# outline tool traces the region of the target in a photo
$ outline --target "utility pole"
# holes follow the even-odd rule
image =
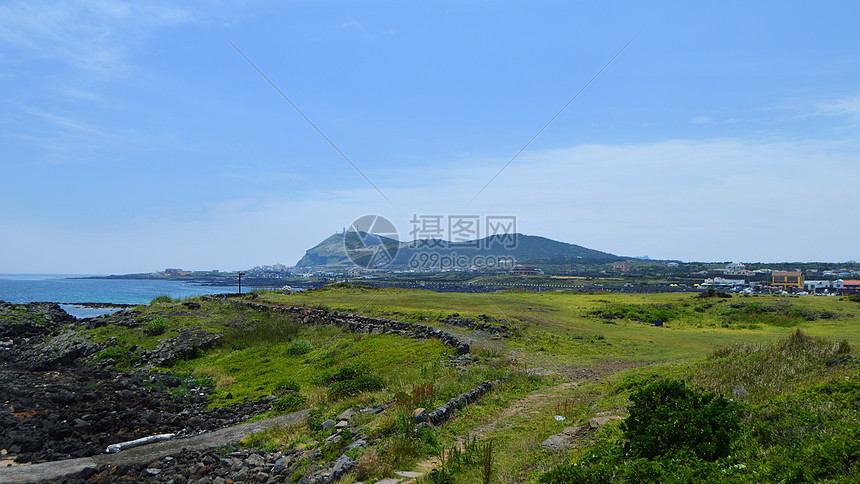
[[[238,273],[238,293],[241,294],[241,277],[246,274],[244,273],[240,273],[242,272]]]

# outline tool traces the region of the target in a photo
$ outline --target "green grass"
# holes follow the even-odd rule
[[[510,341],[509,347],[523,349],[522,362],[534,365],[583,365],[611,358],[638,361],[674,360],[699,358],[717,348],[743,342],[767,342],[788,334],[797,326],[815,336],[837,336],[857,345],[860,341],[860,308],[854,303],[826,297],[791,298],[774,296],[742,297],[702,300],[689,293],[648,294],[587,294],[571,292],[545,293],[508,292],[489,294],[440,293],[394,289],[378,289],[358,288],[303,292],[292,295],[266,294],[264,299],[282,304],[319,305],[367,315],[406,317],[432,325],[438,324],[439,316],[456,312],[466,317],[488,314],[522,330],[524,335]],[[832,318],[809,321],[804,316],[794,319],[791,326],[762,323],[756,328],[738,328],[745,323],[731,324],[728,314],[739,303],[756,303],[770,307],[790,307],[813,314],[829,313]],[[621,319],[610,325],[591,313],[613,306],[642,307],[661,307],[678,315],[659,329],[631,319]],[[704,313],[696,312],[694,307],[712,304]],[[598,336],[604,336],[603,344],[590,343]],[[456,328],[445,328],[456,334]]]
[[[587,294],[575,292],[464,294],[392,289],[378,290],[358,286],[330,288],[287,295],[260,291],[258,299],[283,305],[303,305],[427,324],[472,340],[473,365],[463,373],[445,363],[453,351],[436,340],[421,341],[394,335],[348,334],[333,326],[304,326],[279,313],[261,312],[233,305],[226,301],[200,301],[202,308],[193,311],[172,300],[139,307],[144,317],[166,321],[163,335],[146,334],[146,324],[134,329],[109,326],[89,331],[97,342],[113,337],[122,348],[150,349],[182,328],[196,328],[226,334],[220,345],[196,359],[179,362],[173,370],[211,380],[216,387],[213,405],[223,405],[253,397],[299,395],[281,405],[293,409],[297,401],[316,408],[314,422],[331,418],[347,408],[396,401],[412,402],[363,421],[370,436],[380,440],[378,451],[376,478],[398,467],[403,469],[460,441],[477,427],[483,428],[482,441],[493,440],[495,479],[499,482],[535,482],[541,474],[590,450],[602,451],[622,437],[614,423],[567,455],[540,452],[540,442],[568,426],[585,424],[601,411],[625,416],[630,393],[656,379],[673,378],[724,394],[741,385],[749,394],[742,399],[752,410],[744,416],[747,425],[739,441],[747,454],[726,466],[753,463],[765,476],[779,476],[783,467],[802,477],[816,476],[771,453],[769,458],[755,457],[756,453],[781,452],[809,465],[829,466],[841,459],[854,466],[850,452],[841,458],[833,454],[854,432],[857,420],[846,403],[855,397],[856,370],[826,366],[860,343],[860,304],[831,297],[741,296],[701,299],[692,294]],[[405,437],[402,418],[419,402],[429,410],[487,380],[503,380],[497,389],[461,411],[448,423],[420,436]],[[331,394],[329,378],[348,364],[361,364],[384,381],[384,388],[352,394]],[[506,340],[442,323],[453,312],[470,319],[485,313],[514,329],[515,336]],[[267,433],[252,444],[270,448],[308,445],[327,436],[307,427]],[[481,482],[479,470],[460,469],[456,482]],[[728,477],[755,481],[743,469],[723,466]],[[522,400],[529,404],[492,424],[511,405]],[[644,472],[664,472],[654,466],[690,463],[640,463]],[[543,377],[527,376],[523,370],[550,369],[555,374]],[[819,430],[833,440],[811,439],[806,446],[802,437]],[[286,380],[301,389],[296,394],[277,387]],[[414,398],[411,393],[431,385],[434,391]],[[650,325],[660,319],[664,327]],[[815,455],[828,456],[816,462]]]
[[[724,394],[739,401],[741,413],[740,424],[729,456],[708,462],[686,453],[670,453],[639,459],[621,450],[626,441],[616,427],[610,426],[595,435],[596,444],[572,451],[564,464],[548,466],[541,482],[748,482],[855,482],[860,466],[860,446],[856,443],[860,432],[860,416],[855,408],[860,396],[860,369],[855,361],[847,357],[850,349],[844,342],[811,337],[799,331],[781,340],[763,345],[742,345],[717,351],[700,364],[641,369],[616,376],[599,395],[601,407],[618,405],[634,391],[661,379],[686,378],[692,385]],[[737,397],[731,393],[731,383],[751,389],[748,395]]]

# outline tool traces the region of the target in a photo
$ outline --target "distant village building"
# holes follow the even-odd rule
[[[511,275],[538,275],[543,274],[543,271],[533,264],[516,264],[510,272]]]
[[[728,279],[720,277],[715,277],[706,279],[699,287],[707,287],[721,289],[728,289],[741,288],[746,286],[747,282],[742,279]]]
[[[802,288],[804,287],[804,275],[799,271],[774,271],[772,274],[772,285],[787,291]]]
[[[844,280],[808,280],[804,282],[804,290],[813,293],[838,292],[842,290],[844,286]]]
[[[860,293],[860,280],[843,280],[843,293],[849,293],[856,294]]]
[[[736,262],[732,262],[734,263],[730,263],[726,266],[726,270],[729,272],[735,272],[742,271],[746,269],[745,265],[742,263]]]
[[[174,268],[169,268],[164,270],[161,274],[164,275],[184,275],[183,271],[182,269]]]
[[[625,262],[616,262],[614,263],[613,264],[613,269],[614,271],[627,272],[631,269],[629,263]]]

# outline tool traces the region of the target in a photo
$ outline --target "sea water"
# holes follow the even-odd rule
[[[73,303],[81,303],[146,304],[156,297],[165,295],[174,298],[182,298],[199,295],[232,292],[234,288],[214,286],[204,286],[177,281],[157,280],[111,279],[84,279],[90,275],[36,274],[0,274],[0,301],[15,303],[42,302],[59,302],[65,310],[76,317],[91,317],[113,311],[109,309],[80,307]]]

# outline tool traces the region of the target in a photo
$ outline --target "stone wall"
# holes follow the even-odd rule
[[[296,321],[302,324],[319,325],[333,325],[354,333],[382,334],[398,334],[418,339],[435,338],[454,349],[456,354],[461,355],[470,353],[470,345],[447,332],[425,325],[380,318],[374,318],[324,309],[311,308],[296,306],[279,306],[250,301],[230,299],[231,303],[261,311],[278,311],[292,315]],[[203,296],[204,299],[219,300],[221,296]]]

